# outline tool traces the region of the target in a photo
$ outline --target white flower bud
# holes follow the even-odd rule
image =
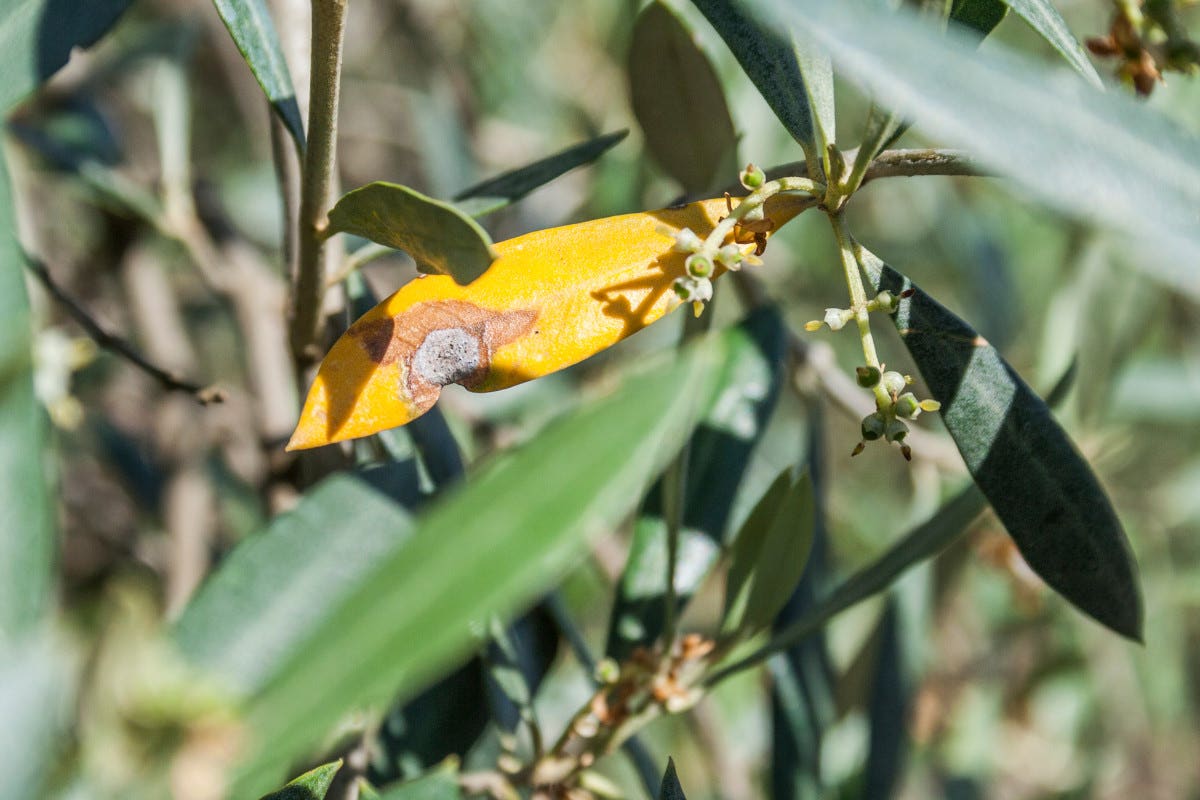
[[[703,246],[703,242],[698,235],[688,228],[684,227],[672,235],[675,240],[673,248],[676,252],[687,253],[694,253],[699,251]]]
[[[736,271],[740,268],[741,262],[746,258],[738,245],[732,243],[722,246],[719,250],[716,257],[718,262],[728,269]]]
[[[846,309],[831,308],[827,308],[824,317],[825,324],[832,330],[836,331],[842,329],[845,325],[852,317],[852,312]]]
[[[894,371],[888,371],[883,374],[882,379],[882,385],[885,391],[890,395],[897,395],[904,391],[907,383],[903,375]]]

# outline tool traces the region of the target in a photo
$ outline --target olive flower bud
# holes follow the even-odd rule
[[[863,418],[861,425],[862,438],[867,441],[873,441],[878,439],[885,434],[887,427],[884,417],[880,413],[876,412],[869,415]]]
[[[765,175],[762,169],[750,162],[739,174],[739,178],[742,185],[749,190],[755,190],[761,187],[765,181]]]

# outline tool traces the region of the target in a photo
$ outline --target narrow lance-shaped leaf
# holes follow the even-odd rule
[[[173,637],[187,661],[220,678],[227,688],[247,697],[267,686],[284,666],[302,657],[312,634],[339,603],[368,575],[380,560],[399,550],[412,532],[410,514],[358,477],[341,475],[329,478],[307,493],[296,509],[275,519],[267,530],[240,543],[202,587],[174,626]],[[250,607],[256,610],[251,616],[243,612]]]
[[[685,226],[704,238],[727,211],[723,198],[677,208],[618,216],[530,233],[495,246],[500,257],[486,274],[468,286],[460,286],[447,276],[432,276],[410,282],[351,326],[327,355],[314,382],[289,449],[307,448],[370,434],[411,421],[434,405],[444,384],[457,383],[479,392],[498,390],[555,372],[585,359],[649,325],[682,303],[672,288],[674,280],[683,275],[685,254],[673,251],[672,234]],[[776,195],[765,211],[778,227],[806,207],[801,198]]]
[[[304,148],[305,134],[300,112],[287,64],[282,52],[278,35],[265,0],[213,0],[216,9],[247,64],[266,96],[273,110],[279,117],[299,147]]]
[[[667,767],[664,773],[658,797],[658,800],[686,800],[686,797],[680,784],[674,763],[673,758],[669,758]]]
[[[1102,87],[1102,82],[1079,42],[1070,32],[1065,22],[1050,0],[954,0],[950,16],[951,20],[974,30],[985,38],[1004,17],[1010,8],[1023,19],[1056,50],[1075,70],[1096,87]]]
[[[814,123],[815,143],[823,158],[827,151],[828,146],[836,143],[836,114],[832,60],[817,42],[802,32],[793,32],[793,42],[794,50],[803,79]]]
[[[58,647],[54,639],[43,631],[0,646],[0,718],[5,722],[0,728],[0,796],[8,800],[34,800],[48,796],[49,778],[56,753],[65,744],[57,737],[66,732],[73,692],[72,658]]]
[[[821,163],[823,148],[810,97],[791,36],[780,33],[781,29],[765,25],[745,10],[749,6],[732,0],[693,0],[694,4],[715,28],[783,125],[804,150],[807,164]]]
[[[870,727],[867,760],[864,769],[862,797],[893,797],[905,766],[904,754],[908,745],[907,715],[910,702],[911,684],[901,642],[900,630],[902,615],[896,599],[894,596],[888,598],[878,625],[879,644],[868,706],[868,715]]]
[[[925,132],[969,148],[983,164],[1014,179],[1033,196],[1078,217],[1146,237],[1160,257],[1142,257],[1136,263],[1149,274],[1193,297],[1200,297],[1194,266],[1200,251],[1200,225],[1196,224],[1195,209],[1200,208],[1200,141],[1163,116],[1117,92],[1101,93],[1080,81],[1068,80],[995,44],[982,52],[951,30],[944,36],[902,9],[889,16],[887,26],[880,26],[877,7],[855,0],[829,4],[818,0],[765,0],[754,8],[770,14],[771,24],[808,30],[831,52],[842,73],[915,120]]]
[[[754,351],[735,365],[735,374],[690,441],[682,532],[675,575],[675,596],[680,608],[685,606],[718,557],[737,493],[742,485],[752,454],[765,432],[767,421],[777,402],[785,365],[785,327],[777,309],[766,307],[749,314],[738,326],[755,344]],[[665,618],[667,525],[663,515],[661,480],[651,491],[635,525],[633,539],[612,610],[606,655],[622,661],[638,646],[650,646],[661,634]]]
[[[825,730],[836,718],[836,689],[838,682],[829,652],[823,630],[769,659],[772,734],[770,768],[770,795],[777,800],[815,800],[825,795],[821,766],[821,753]],[[807,436],[805,466],[813,485],[813,542],[802,579],[776,618],[772,631],[781,630],[810,611],[825,592],[829,577],[827,563],[828,537],[825,511],[826,473],[824,410],[819,399],[809,399],[806,422]]]
[[[0,0],[0,73],[5,77],[0,89],[0,112],[6,111],[66,64],[73,49],[91,47],[112,27],[130,5],[133,0]]]
[[[786,602],[802,576],[813,540],[813,488],[807,473],[793,480],[790,467],[777,478],[743,525],[732,545],[721,631],[723,639],[746,639],[770,627],[776,615]]]
[[[888,109],[886,104],[873,100],[870,106],[862,143],[855,160],[855,170],[861,175],[877,155],[896,141],[907,131],[911,124],[894,111]],[[949,21],[978,36],[978,41],[982,42],[1003,19],[1008,11],[1008,6],[1001,0],[955,0],[951,7]]]
[[[769,643],[762,648],[732,663],[721,667],[706,678],[706,684],[713,685],[775,654],[793,647],[821,630],[834,616],[889,587],[901,574],[922,561],[935,555],[967,531],[971,522],[986,508],[987,500],[973,483],[941,507],[934,515],[906,534],[869,564],[848,578],[811,608],[775,632]]]
[[[328,234],[351,233],[408,253],[422,273],[449,276],[458,284],[465,285],[479,278],[497,257],[488,234],[469,216],[450,204],[430,198],[406,186],[384,182],[374,182],[345,194],[329,213]]]
[[[495,212],[519,200],[534,190],[550,182],[571,170],[594,161],[629,135],[627,129],[599,136],[572,146],[545,158],[478,183],[456,194],[453,199],[460,210],[476,218]]]
[[[954,0],[949,17],[951,22],[956,23],[976,32],[981,38],[986,38],[992,31],[1004,18],[1008,11],[1008,5],[1002,0]]]
[[[386,792],[378,796],[380,800],[457,800],[462,797],[457,766],[451,759],[446,763],[414,779],[389,788]]]
[[[16,238],[14,204],[6,161],[0,153],[0,443],[0,566],[0,646],[34,627],[50,605],[55,547],[50,495],[47,489],[46,463],[47,435],[45,413],[35,396],[32,363],[31,321],[24,277],[24,257]]]
[[[335,777],[344,762],[339,760],[316,767],[293,780],[279,790],[264,796],[260,800],[324,800]]]
[[[868,251],[858,247],[861,264],[876,290],[911,291],[892,319],[934,397],[942,403],[941,415],[972,475],[1033,570],[1081,610],[1122,635],[1141,640],[1142,604],[1135,564],[1119,520],[1099,482],[1044,403],[990,345],[967,324]]]
[[[719,79],[710,61],[683,20],[665,4],[655,0],[640,13],[635,24],[627,63],[633,111],[644,133],[647,148],[656,162],[690,194],[710,191],[722,177],[728,178],[736,169],[737,136]]]
[[[1003,0],[1005,4],[1024,20],[1040,35],[1077,71],[1096,87],[1102,87],[1102,82],[1080,43],[1071,33],[1065,21],[1050,0]]]
[[[422,521],[404,546],[376,560],[375,569],[357,582],[353,592],[334,603],[327,617],[308,637],[311,642],[249,706],[245,761],[239,766],[238,796],[246,795],[309,746],[348,709],[396,697],[409,697],[476,643],[471,629],[493,615],[506,616],[544,591],[573,562],[589,536],[618,522],[658,469],[678,451],[705,408],[714,401],[736,362],[753,346],[735,331],[705,341],[624,385],[621,390],[549,426],[533,440],[448,494]],[[331,537],[354,534],[335,526],[326,533]]]

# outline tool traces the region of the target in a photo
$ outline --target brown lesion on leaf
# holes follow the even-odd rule
[[[370,359],[381,366],[402,363],[408,396],[417,405],[431,404],[445,384],[458,383],[470,388],[479,385],[487,375],[493,354],[502,347],[528,333],[537,320],[538,311],[529,309],[500,312],[456,299],[420,303],[395,317],[362,321],[349,328],[348,334],[359,341]]]

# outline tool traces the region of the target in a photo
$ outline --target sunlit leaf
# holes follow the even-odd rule
[[[657,163],[690,194],[710,191],[723,177],[726,181],[735,172],[737,136],[718,76],[684,20],[662,2],[655,1],[638,15],[627,60],[633,110],[645,136],[646,147]]]
[[[480,393],[506,388],[568,367],[641,330],[681,304],[671,285],[684,273],[684,254],[673,251],[671,232],[687,227],[705,237],[727,211],[724,199],[694,203],[685,207],[611,217],[527,234],[495,245],[499,258],[484,275],[466,287],[445,276],[431,276],[410,282],[351,326],[327,355],[314,382],[289,448],[299,449],[362,436],[407,423],[431,408],[445,384],[458,383]],[[777,195],[766,212],[779,226],[806,207],[800,199]]]
[[[329,213],[329,233],[351,233],[408,253],[416,262],[419,270],[427,274],[450,276],[457,284],[468,284],[478,279],[497,257],[488,234],[469,216],[452,205],[425,196],[405,186],[384,182],[374,182],[345,194]]]
[[[477,641],[471,629],[494,615],[506,617],[559,579],[591,535],[609,528],[626,515],[652,477],[677,452],[706,408],[715,401],[737,362],[753,347],[737,330],[706,340],[625,384],[621,390],[552,424],[526,445],[492,464],[450,493],[420,521],[412,536],[393,552],[376,558],[371,573],[359,578],[352,592],[331,604],[327,615],[307,637],[312,646],[299,649],[288,665],[249,706],[248,743],[239,775],[243,795],[302,753],[349,708],[412,695],[458,659]],[[334,523],[325,530],[330,539],[363,535],[357,528]],[[312,551],[311,559],[325,559],[321,550]]]
[[[877,290],[912,291],[892,319],[935,399],[941,401],[941,415],[979,488],[983,491],[1031,568],[1048,584],[1090,616],[1124,636],[1140,640],[1143,611],[1136,568],[1124,531],[1101,485],[1047,407],[988,342],[972,328],[866,249],[860,249],[864,270]]]
[[[216,9],[247,64],[264,92],[273,110],[280,118],[299,147],[304,148],[305,132],[289,71],[281,49],[279,37],[265,0],[213,0]]]
[[[264,796],[260,800],[324,800],[337,773],[344,763],[340,759],[315,768],[298,777],[279,790]]]

